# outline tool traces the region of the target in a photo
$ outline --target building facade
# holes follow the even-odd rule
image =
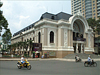
[[[6,50],[7,48],[7,44],[4,44],[2,40],[0,40],[0,52],[2,52],[2,50]]]
[[[94,50],[94,41],[93,30],[89,27],[87,22],[85,18],[84,18],[80,12],[79,12],[76,14],[74,16],[63,12],[61,12],[55,15],[56,14],[47,13],[47,12],[43,14],[42,13],[41,19],[36,22],[23,29],[19,31],[14,34],[11,40],[11,44],[13,44],[22,40],[23,37],[23,41],[28,40],[26,39],[34,40],[35,43],[42,43],[42,52],[40,52],[41,55],[45,53],[46,52],[53,52],[51,51],[55,52],[55,57],[60,58],[64,57],[69,54],[78,53],[89,53],[89,54],[93,52]],[[28,48],[28,52],[29,50],[31,55],[31,52]],[[16,49],[17,52],[20,50]],[[22,33],[21,35],[19,34]],[[22,50],[23,52],[23,49]]]
[[[99,16],[100,18],[100,0],[71,0],[71,11],[72,15],[76,14],[79,10],[80,11],[82,12],[84,17],[87,19],[91,18],[98,19]]]

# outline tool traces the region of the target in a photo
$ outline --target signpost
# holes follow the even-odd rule
[[[36,51],[34,52],[38,51],[42,51],[42,43],[33,43],[32,51]]]

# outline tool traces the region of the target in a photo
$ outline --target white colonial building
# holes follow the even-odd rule
[[[61,12],[57,14],[56,15],[52,14],[45,12],[47,13],[45,13],[41,16],[40,20],[39,20],[36,22],[21,30],[14,34],[11,40],[11,44],[18,42],[22,40],[22,36],[23,37],[23,41],[25,41],[29,39],[32,40],[34,40],[35,43],[42,43],[42,52],[40,52],[41,55],[45,53],[43,52],[53,52],[51,51],[55,52],[55,57],[60,58],[64,57],[69,54],[76,53],[92,53],[94,50],[94,40],[93,31],[89,26],[86,20],[79,11],[77,14],[73,15],[68,14],[63,12]],[[31,54],[32,50],[31,52],[28,48],[28,50],[30,53]],[[24,33],[22,34],[20,36],[20,33]],[[18,51],[17,49],[16,51]]]

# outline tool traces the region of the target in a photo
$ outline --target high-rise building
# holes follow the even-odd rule
[[[79,11],[81,11],[84,17],[87,19],[91,18],[98,19],[99,16],[100,18],[100,0],[71,0],[71,12],[73,16],[75,14]]]

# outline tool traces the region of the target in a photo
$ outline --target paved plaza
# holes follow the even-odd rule
[[[52,60],[36,60],[38,61],[34,60],[36,61],[30,60],[32,61],[29,61],[32,66],[32,69],[30,70],[25,69],[27,68],[19,69],[18,70],[16,63],[18,62],[16,61],[0,61],[0,75],[100,75],[100,61],[96,61],[97,63],[97,67],[84,67],[84,62],[78,62],[78,63],[71,61],[66,61]]]

